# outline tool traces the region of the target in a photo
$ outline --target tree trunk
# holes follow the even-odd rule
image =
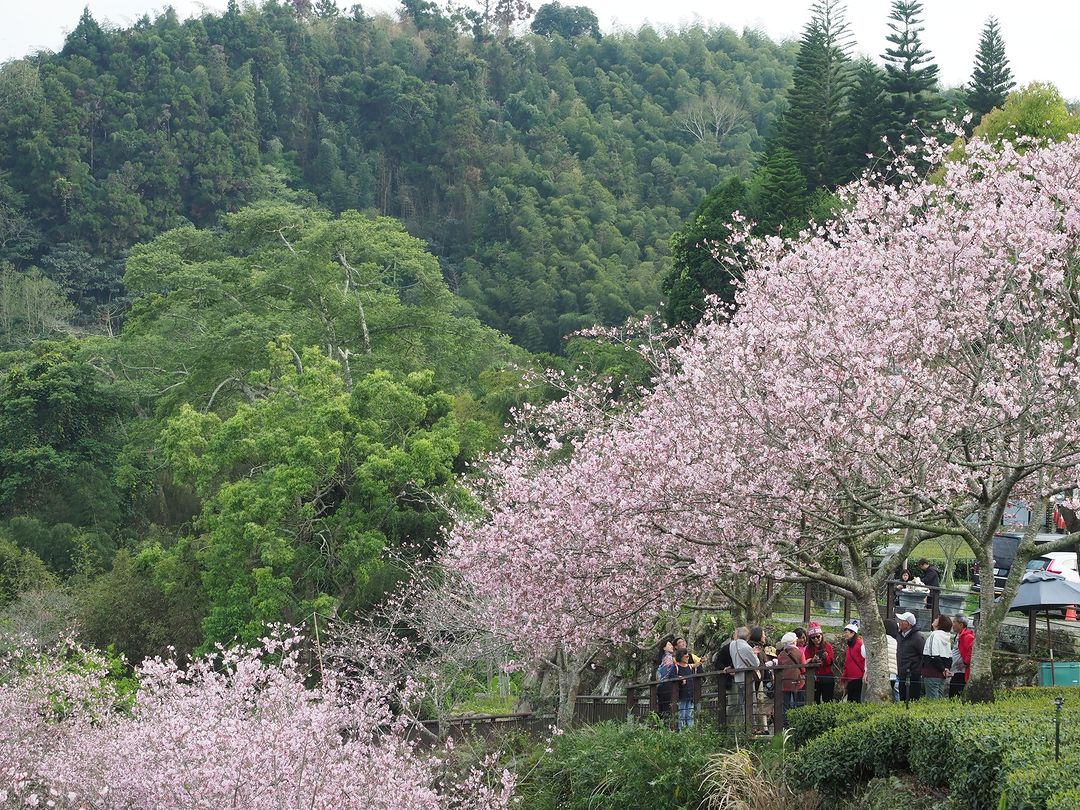
[[[996,633],[980,630],[975,639],[970,673],[968,682],[964,690],[964,700],[971,702],[992,702],[994,698],[994,685],[992,667],[992,654],[996,638]]]
[[[979,599],[981,620],[974,644],[969,679],[964,691],[964,700],[972,702],[990,702],[994,700],[992,663],[991,659],[996,637],[997,626],[993,620],[995,608],[995,582],[993,572],[992,542],[983,544],[976,552],[980,570]]]
[[[863,688],[863,702],[890,702],[892,698],[887,638],[883,621],[880,614],[875,591],[869,590],[858,595],[856,601],[860,622],[860,634],[863,640],[866,659],[866,669]]]
[[[568,730],[573,723],[576,700],[579,692],[581,672],[575,661],[573,661],[560,650],[556,656],[556,662],[559,692],[559,699],[556,720],[557,727],[562,730]]]

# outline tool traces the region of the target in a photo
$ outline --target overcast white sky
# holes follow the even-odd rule
[[[1080,50],[1075,43],[1080,33],[1080,3],[1069,0],[924,0],[924,41],[933,52],[941,68],[943,81],[948,85],[964,84],[970,75],[978,37],[987,16],[995,15],[1000,21],[1014,75],[1021,84],[1036,80],[1054,82],[1068,99],[1080,100]],[[700,20],[726,24],[740,32],[746,25],[761,29],[776,39],[797,36],[808,17],[811,0],[668,0],[660,4],[643,0],[587,0],[583,3],[595,11],[605,31],[617,27],[634,29],[647,20],[657,26],[675,26]],[[29,0],[29,4],[9,11],[0,30],[0,62],[41,49],[59,49],[66,33],[75,25],[84,5],[88,5],[96,19],[122,26],[132,22],[144,13],[159,11],[168,4],[157,0]],[[890,0],[848,0],[848,17],[860,51],[876,58],[884,49]],[[227,0],[174,0],[171,4],[182,16],[223,9]],[[396,0],[369,0],[360,4],[370,13],[396,10]],[[352,5],[352,0],[336,0],[342,9]],[[576,0],[562,0],[565,6],[579,4]],[[535,7],[545,0],[532,0]]]

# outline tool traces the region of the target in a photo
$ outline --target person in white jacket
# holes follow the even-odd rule
[[[899,687],[897,659],[897,637],[899,633],[898,622],[894,619],[886,619],[884,622],[888,652],[889,667],[892,701],[899,702]]]
[[[927,698],[943,698],[947,696],[948,681],[951,677],[951,638],[952,620],[949,616],[937,615],[932,622],[932,631],[926,638],[923,650],[922,678],[924,686],[924,693]]]

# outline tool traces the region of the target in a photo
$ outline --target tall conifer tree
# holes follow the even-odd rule
[[[938,121],[944,114],[944,103],[937,89],[939,70],[931,54],[922,43],[920,35],[923,30],[921,25],[922,3],[917,0],[893,0],[888,26],[892,32],[886,39],[891,45],[883,55],[886,71],[886,89],[889,97],[890,119],[889,134],[893,139],[910,132],[913,120],[917,129],[924,130]]]
[[[802,173],[793,154],[785,148],[781,147],[772,151],[757,172],[760,185],[753,208],[759,233],[777,233],[783,226],[796,224],[805,216],[809,200],[806,178]]]
[[[835,185],[842,180],[840,129],[844,113],[846,97],[851,87],[851,61],[848,55],[853,40],[845,17],[846,5],[838,0],[818,0],[812,7],[812,15],[803,32],[798,58],[793,76],[793,84],[787,96],[789,106],[781,125],[780,136],[782,145],[793,154],[811,189]]]
[[[981,35],[970,86],[966,95],[966,101],[970,110],[979,118],[995,107],[1002,107],[1006,97],[1015,84],[1005,51],[1004,42],[997,19],[991,16],[987,20]]]
[[[856,178],[868,163],[885,152],[882,137],[888,133],[890,119],[884,72],[869,59],[861,59],[855,65],[853,86],[848,99],[848,111],[843,123],[842,131],[844,180]]]

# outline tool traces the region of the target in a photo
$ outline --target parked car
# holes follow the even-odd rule
[[[1080,584],[1080,573],[1077,566],[1077,557],[1075,552],[1057,551],[1059,552],[1049,552],[1029,561],[1026,567],[1026,571],[1044,571],[1048,573],[1061,575],[1067,580],[1074,583]]]
[[[1003,590],[1005,581],[1016,555],[1016,551],[1023,537],[1022,532],[1003,532],[995,535],[993,551],[993,574],[995,595]],[[1047,555],[1048,561],[1044,568],[1051,573],[1064,573],[1067,564],[1053,561],[1058,554],[1071,555],[1071,570],[1075,576],[1077,571],[1075,552],[1055,552]],[[1033,540],[1037,545],[1059,540],[1062,535],[1054,533],[1038,533]],[[977,570],[973,573],[973,590],[979,590],[982,572]],[[1036,561],[1043,557],[1031,560],[1037,567],[1028,566],[1028,570],[1041,570]],[[1056,571],[1049,568],[1052,563],[1063,571]]]

